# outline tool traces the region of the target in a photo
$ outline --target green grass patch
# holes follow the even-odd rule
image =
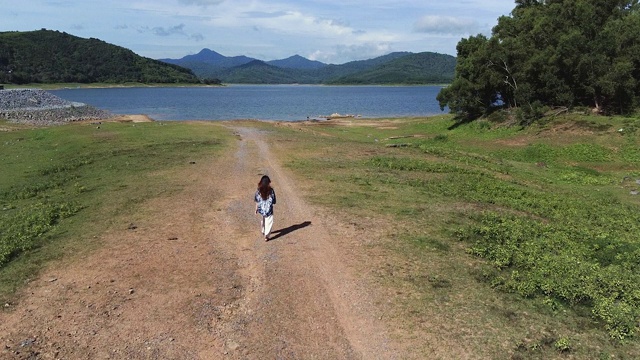
[[[172,122],[73,124],[49,128],[17,129],[0,133],[0,162],[4,165],[0,177],[0,296],[6,299],[22,282],[31,277],[48,261],[59,257],[71,248],[80,249],[91,245],[93,236],[136,209],[139,205],[150,199],[180,190],[182,186],[177,178],[181,167],[194,166],[190,163],[221,151],[231,135],[222,127],[207,123],[191,124]]]
[[[309,182],[309,197],[315,202],[358,218],[372,217],[388,222],[388,243],[399,255],[399,262],[380,272],[404,294],[408,286],[416,292],[404,301],[413,317],[420,313],[438,316],[431,309],[436,303],[445,302],[456,320],[464,313],[473,329],[473,321],[496,325],[494,329],[475,330],[496,336],[474,349],[488,358],[504,356],[504,348],[491,350],[488,343],[502,343],[512,338],[514,358],[547,358],[567,354],[580,358],[612,355],[627,359],[640,355],[640,202],[632,190],[640,188],[637,166],[640,136],[615,130],[636,123],[633,119],[588,117],[576,119],[573,113],[569,118],[526,129],[496,127],[489,123],[475,123],[454,127],[450,118],[409,119],[405,121],[358,127],[326,127],[313,130],[329,136],[296,135],[309,152],[291,151],[290,167]],[[491,296],[482,286],[504,296],[493,300],[511,310],[491,312],[478,303]],[[452,305],[456,291],[470,299]],[[385,145],[399,142],[409,146],[390,148]]]

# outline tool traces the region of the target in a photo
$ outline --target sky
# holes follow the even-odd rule
[[[331,0],[321,1],[299,0],[25,0],[0,0],[0,31],[27,31],[43,29],[56,30],[85,38],[95,38],[130,49],[139,55],[155,59],[166,58],[178,58],[197,53],[205,47],[228,57],[243,55],[266,61],[281,59],[296,55],[331,64],[340,64],[351,61],[369,59],[396,51],[421,52],[425,51],[456,55],[456,45],[460,39],[481,33],[489,36],[499,17],[508,16],[516,4],[512,0]]]

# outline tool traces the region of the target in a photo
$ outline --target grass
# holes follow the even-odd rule
[[[268,130],[275,150],[300,180],[299,185],[310,202],[359,227],[368,240],[372,228],[381,229],[365,248],[385,255],[370,271],[389,292],[391,314],[410,336],[429,336],[413,353],[458,358],[529,359],[566,358],[632,359],[640,357],[639,329],[640,311],[640,196],[630,194],[640,187],[640,138],[637,119],[566,115],[523,130],[485,121],[454,127],[451,117],[347,121],[341,124],[323,121],[311,126],[292,123],[240,123]],[[0,180],[0,301],[5,299],[49,262],[93,247],[93,236],[115,223],[123,223],[139,203],[180,190],[178,175],[182,167],[220,150],[233,135],[212,123],[133,123],[78,124],[42,129],[0,123],[0,138],[2,171]]]
[[[381,282],[397,290],[398,318],[411,324],[417,334],[430,331],[424,324],[444,330],[460,353],[480,358],[637,358],[640,354],[640,210],[640,198],[630,193],[638,188],[640,136],[635,129],[640,122],[636,119],[566,115],[526,129],[506,127],[484,121],[456,127],[448,116],[420,119],[362,121],[344,125],[319,124],[313,127],[300,127],[293,141],[288,141],[294,134],[282,130],[280,146],[289,157],[289,166],[302,179],[311,201],[359,221],[372,217],[371,223],[388,224],[382,242],[395,260],[375,270]],[[435,351],[425,343],[425,355]]]
[[[140,204],[150,199],[179,191],[181,187],[178,177],[180,169],[205,156],[210,156],[223,148],[230,135],[220,127],[209,124],[191,124],[171,122],[135,123],[76,124],[46,128],[32,128],[0,122],[0,128],[11,128],[11,131],[0,132],[0,161],[3,165],[0,175],[0,300],[7,301],[22,284],[32,278],[50,261],[92,248],[95,236],[118,221],[126,222],[126,218]]]

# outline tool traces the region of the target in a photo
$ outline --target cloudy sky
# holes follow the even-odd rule
[[[284,58],[297,54],[313,60],[336,64],[371,58],[396,51],[422,52],[427,51],[456,55],[455,47],[460,38],[481,33],[489,35],[499,16],[508,15],[515,5],[514,1],[506,0],[328,0],[322,1],[300,0],[24,0],[0,0],[0,31],[29,31],[43,28],[62,31],[85,38],[97,38],[116,45],[128,48],[140,55],[152,58],[180,58],[207,48],[228,56],[244,55],[267,61]]]

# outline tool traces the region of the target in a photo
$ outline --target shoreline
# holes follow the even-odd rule
[[[445,87],[451,85],[446,83],[428,84],[317,84],[295,83],[288,84],[284,83],[271,84],[251,83],[224,83],[219,85],[205,84],[172,83],[168,84],[152,84],[130,83],[117,84],[97,83],[83,84],[85,83],[61,83],[49,84],[32,83],[28,84],[3,84],[5,90],[28,89],[54,90],[71,89],[98,89],[121,88],[166,88],[209,87],[214,88],[236,86],[298,86],[302,87],[307,86],[332,87],[415,87],[436,86]]]
[[[4,90],[26,90],[33,89],[46,90],[79,89],[96,89],[119,88],[145,88],[176,87],[223,87],[227,85],[196,84],[180,83],[160,84],[162,83],[154,84],[128,83],[117,84],[99,83],[91,83],[87,84],[81,83],[56,83],[52,84],[30,83],[28,84],[23,84],[19,85],[15,84],[4,84]]]

